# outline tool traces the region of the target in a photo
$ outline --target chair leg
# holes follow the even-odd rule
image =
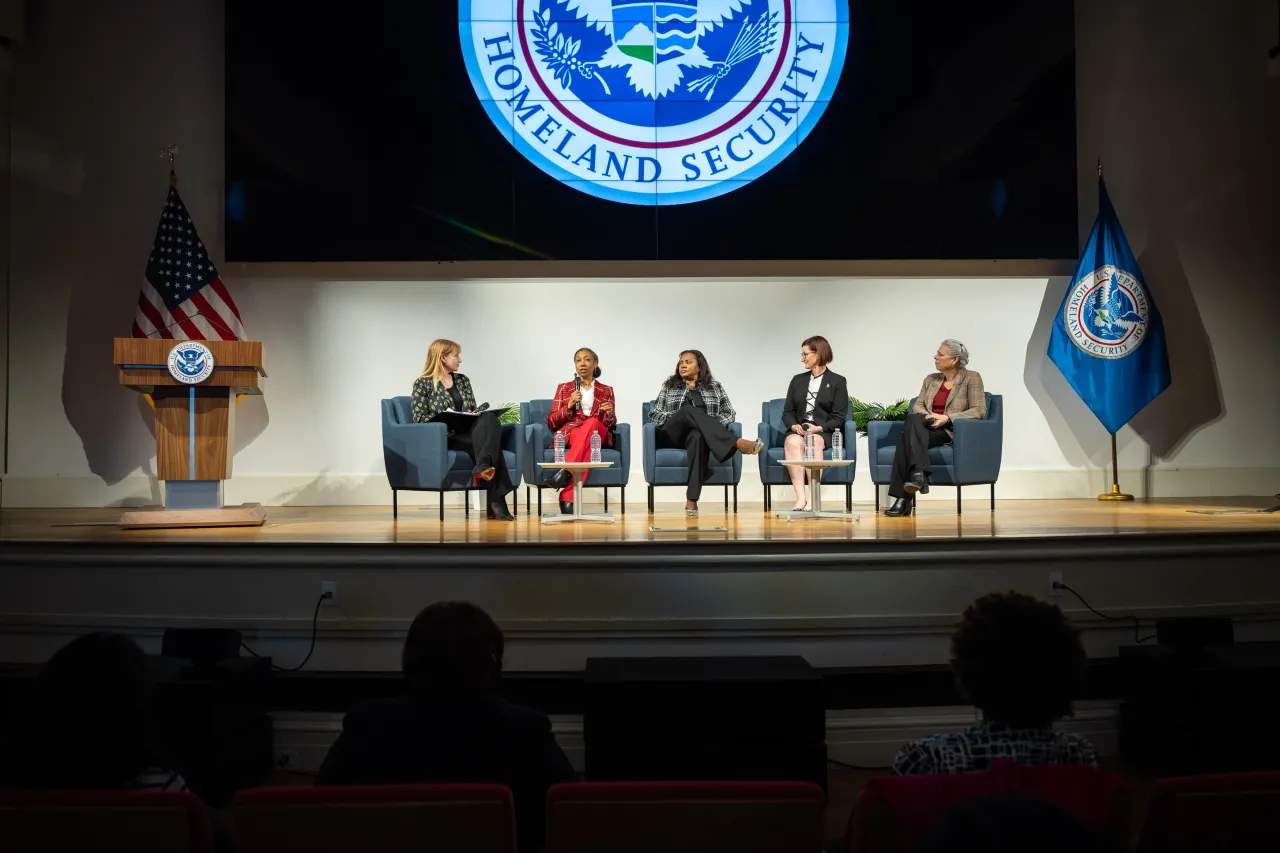
[[[469,516],[470,501],[469,500],[470,489],[464,489],[464,518]]]
[[[603,489],[604,493],[604,500],[603,511],[607,513],[608,511],[608,486]]]
[[[540,517],[543,512],[542,501],[542,487],[538,486],[536,489],[537,493],[537,501],[538,513]]]
[[[724,492],[724,507],[727,512],[729,508],[729,486],[726,484]]]
[[[873,483],[874,492],[875,496],[875,512],[878,513],[880,508],[879,491],[879,484]]]
[[[444,520],[443,494],[443,490],[438,492],[439,510],[439,519],[442,523]]]
[[[393,519],[398,519],[398,495],[397,490],[393,489]]]
[[[738,511],[738,489],[737,484],[733,484],[733,511],[736,515]]]
[[[990,511],[994,513],[995,505],[995,500],[994,489],[995,485],[994,482],[990,484]]]
[[[846,486],[846,512],[852,512],[852,484],[848,483]]]
[[[654,487],[650,484],[648,487],[648,512],[653,515],[654,512]]]
[[[620,509],[622,515],[625,515],[626,511],[625,490],[625,485],[620,487],[620,498],[621,502]]]
[[[770,509],[770,487],[768,484],[764,484],[764,511],[767,516]]]
[[[518,489],[513,489],[513,514],[518,515]]]
[[[958,516],[962,514],[962,507],[961,498],[962,488],[959,486],[957,486],[957,514]]]

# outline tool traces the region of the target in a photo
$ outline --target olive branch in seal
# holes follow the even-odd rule
[[[551,21],[550,9],[541,13],[534,11],[533,16],[535,24],[533,32],[533,40],[537,54],[546,64],[548,69],[565,88],[569,88],[575,71],[585,79],[594,78],[599,81],[606,95],[612,95],[608,85],[598,72],[594,64],[583,62],[577,55],[581,47],[581,40],[572,38],[558,32],[558,24]]]

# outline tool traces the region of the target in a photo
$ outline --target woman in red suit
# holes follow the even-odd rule
[[[601,436],[601,447],[611,446],[613,441],[611,429],[617,424],[613,388],[596,381],[601,374],[596,353],[587,347],[575,351],[574,359],[576,376],[573,381],[559,384],[546,422],[551,431],[563,433],[566,441],[565,462],[589,462],[591,435],[597,433]],[[568,515],[573,510],[573,486],[569,472],[561,468],[550,481],[550,485],[561,489],[559,499],[561,512]]]

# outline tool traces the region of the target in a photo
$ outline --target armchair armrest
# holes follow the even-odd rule
[[[869,421],[867,431],[869,457],[875,465],[876,454],[881,447],[894,446],[900,441],[904,424],[899,421]]]
[[[731,457],[731,464],[733,475],[733,483],[738,483],[741,477],[743,453],[734,453]],[[728,425],[728,429],[738,438],[742,437],[742,424],[736,421]]]
[[[643,426],[643,451],[644,471],[646,482],[653,483],[656,477],[656,435],[657,425],[650,420],[646,420]]]
[[[538,464],[542,459],[542,452],[552,444],[553,434],[543,421],[524,425],[525,435],[525,444],[524,469],[525,479],[528,484],[536,486],[541,484],[545,481],[544,469],[539,468]]]
[[[447,470],[447,427],[442,423],[383,424],[384,462],[390,486],[394,489],[440,488],[443,484]]]
[[[620,423],[615,425],[614,432],[614,448],[619,451],[621,459],[622,483],[629,483],[629,473],[631,458],[631,424]]]
[[[1002,452],[1002,421],[965,418],[953,421],[953,443],[954,451],[953,474],[957,484],[980,483],[989,483],[997,480],[1001,464]]]
[[[844,444],[844,454],[846,459],[857,461],[857,427],[855,422],[851,420],[846,420],[842,429],[842,437]]]

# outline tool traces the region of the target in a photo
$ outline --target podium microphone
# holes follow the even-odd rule
[[[580,390],[583,381],[579,375],[575,374],[573,382],[574,381],[575,390]],[[581,410],[581,402],[579,401],[569,408],[571,411],[575,409]]]

